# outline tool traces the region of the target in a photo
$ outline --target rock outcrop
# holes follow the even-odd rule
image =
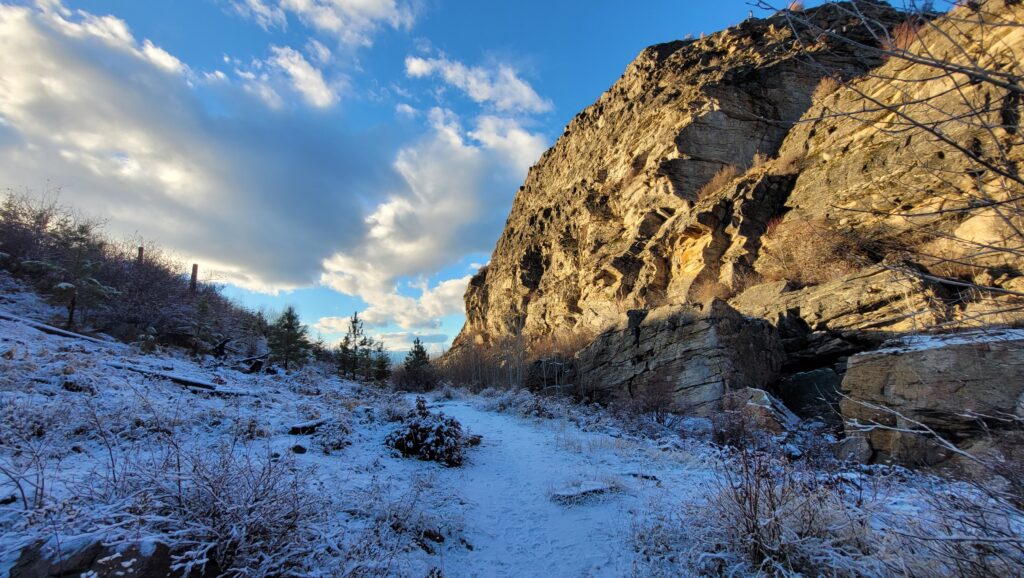
[[[956,84],[925,63],[901,58],[880,59],[870,48],[876,40],[851,15],[867,14],[883,28],[903,23],[890,41],[917,44],[957,65],[992,66],[1017,79],[1024,77],[1024,28],[1015,25],[984,31],[968,16],[982,7],[1012,22],[1024,21],[1024,3],[994,0],[958,5],[950,15],[905,16],[879,1],[855,0],[743,23],[705,38],[657,45],[644,50],[612,88],[570,122],[562,136],[529,172],[490,261],[472,280],[466,294],[467,322],[452,348],[495,344],[512,335],[530,345],[561,335],[598,335],[576,358],[572,373],[596,398],[614,400],[666,394],[672,408],[699,413],[714,412],[727,392],[758,388],[782,399],[801,416],[823,418],[836,424],[859,415],[850,400],[900,407],[912,390],[916,415],[942,415],[944,403],[962,404],[992,396],[994,407],[1013,407],[990,388],[958,389],[939,381],[930,397],[909,378],[880,373],[897,355],[862,356],[893,337],[928,331],[987,327],[1024,320],[1024,258],[1021,251],[1022,210],[1008,217],[1001,207],[1024,194],[1012,183],[1024,156],[1019,127],[1024,101],[1012,86],[973,81]],[[849,455],[908,457],[903,437],[878,434],[844,440]],[[947,116],[927,131],[897,122],[906,113]],[[981,369],[972,381],[1009,378],[997,370]],[[971,289],[973,283],[1002,293],[997,297]],[[800,270],[809,257],[821,270]],[[838,383],[850,399],[838,404]]]
[[[849,428],[849,438],[864,438],[875,460],[894,460],[906,463],[932,464],[950,457],[949,452],[931,441],[931,434],[914,433],[932,431],[953,443],[962,444],[988,439],[991,434],[1007,424],[1006,417],[1024,416],[1024,330],[991,330],[945,336],[917,336],[901,339],[889,347],[853,356],[850,360],[842,386],[843,399],[840,403],[844,417],[863,426]]]
[[[842,43],[800,38],[781,16],[765,20],[751,19],[707,38],[661,44],[644,50],[612,88],[570,122],[554,146],[531,169],[514,202],[511,214],[489,264],[471,281],[466,297],[467,324],[454,345],[470,340],[491,344],[499,336],[521,331],[530,340],[561,331],[598,331],[626,310],[688,301],[704,281],[731,274],[733,262],[753,260],[758,238],[786,199],[794,177],[762,171],[742,179],[725,194],[712,198],[701,190],[723,169],[751,167],[757,155],[775,156],[792,126],[812,104],[811,95],[824,74],[854,76],[878,64]],[[822,26],[843,28],[851,17],[829,6],[807,12]],[[822,66],[808,67],[805,60],[810,43]],[[872,4],[874,10],[895,19],[893,10]]]
[[[782,346],[773,328],[762,320],[744,317],[721,300],[712,300],[701,311],[683,305],[633,311],[614,328],[601,335],[578,355],[578,366],[584,390],[598,400],[637,400],[664,405],[675,411],[706,415],[719,409],[721,400],[726,393],[747,388],[764,389],[774,382],[784,359]]]

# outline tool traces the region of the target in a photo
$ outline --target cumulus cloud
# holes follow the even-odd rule
[[[552,106],[550,101],[539,96],[530,84],[520,78],[516,70],[506,64],[500,63],[493,68],[471,67],[460,62],[443,58],[426,58],[410,56],[405,59],[406,74],[413,79],[437,75],[450,85],[459,89],[475,102],[493,105],[498,111],[539,113],[549,111]]]
[[[326,108],[335,105],[339,99],[336,88],[328,85],[321,71],[308,62],[299,52],[289,47],[272,46],[271,49],[272,55],[268,63],[285,73],[289,78],[294,89],[305,99],[307,103],[318,108]]]
[[[385,325],[393,322],[404,328],[431,326],[441,316],[463,312],[462,296],[470,276],[443,282],[434,287],[418,285],[421,295],[416,299],[399,294],[395,285],[398,278],[437,270],[450,263],[453,257],[492,250],[494,232],[501,229],[511,197],[511,179],[521,179],[526,167],[538,157],[545,145],[541,137],[519,138],[519,132],[527,132],[510,120],[499,121],[502,130],[487,130],[486,125],[468,133],[453,112],[435,107],[428,115],[432,133],[420,142],[401,150],[393,166],[406,183],[405,191],[383,202],[365,219],[366,231],[362,242],[353,251],[339,252],[324,262],[323,283],[343,293],[359,296],[371,306],[365,313],[367,323]],[[487,140],[473,138],[474,133],[487,134]]]
[[[496,152],[508,159],[517,172],[523,173],[536,161],[547,145],[546,140],[538,134],[525,130],[518,121],[510,118],[504,118],[488,115],[484,115],[477,119],[476,129],[468,133],[470,137],[480,142],[483,146]]]
[[[340,82],[325,77],[316,64],[328,57],[311,43],[301,52],[289,47],[270,47],[267,58],[246,64],[225,55],[225,71],[197,71],[151,41],[135,38],[125,21],[66,9],[56,0],[38,7],[0,5],[0,186],[23,187],[49,181],[64,186],[62,201],[107,219],[114,234],[141,234],[201,263],[203,271],[216,270],[219,280],[252,289],[273,292],[320,283],[363,299],[369,306],[363,314],[368,324],[430,331],[442,317],[461,313],[468,275],[427,284],[423,280],[471,253],[490,252],[520,179],[546,146],[544,138],[528,129],[515,114],[547,108],[528,98],[475,92],[491,110],[466,122],[447,109],[420,110],[398,106],[396,113],[427,120],[423,136],[399,148],[389,133],[351,133],[343,123],[325,123],[320,112],[290,105],[299,98],[315,109],[338,103]],[[266,16],[266,26],[282,26],[272,9],[354,8],[347,2],[239,0],[237,6]],[[376,23],[403,27],[402,20],[379,16]],[[399,4],[366,0],[362,4],[397,8]],[[489,76],[493,92],[501,84],[501,73]]]
[[[92,214],[106,217],[114,234],[143,234],[200,261],[205,269],[220,268],[223,280],[266,291],[309,285],[317,280],[324,258],[363,238],[359,199],[402,184],[388,167],[394,148],[383,136],[351,133],[299,111],[271,115],[232,83],[214,82],[193,87],[185,77],[169,73],[174,62],[154,45],[135,40],[125,23],[113,18],[0,4],[0,115],[5,123],[0,133],[0,186],[25,187],[48,181],[63,186],[62,200]],[[209,101],[216,102],[217,115],[207,111]]]
[[[142,52],[148,59],[159,67],[173,73],[181,73],[186,70],[186,66],[177,58],[161,48],[154,45],[148,38],[143,45]]]

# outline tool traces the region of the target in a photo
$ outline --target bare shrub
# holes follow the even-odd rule
[[[966,449],[956,444],[948,434],[937,431],[922,421],[893,409],[858,401],[881,416],[895,418],[897,425],[885,425],[880,420],[866,423],[851,420],[846,427],[854,431],[882,430],[923,438],[953,456],[953,473],[965,482],[958,484],[933,484],[925,487],[920,498],[928,506],[913,525],[900,533],[907,543],[939,561],[948,574],[967,576],[987,576],[1020,575],[1024,568],[1024,538],[1020,531],[1024,513],[1024,417],[1004,413],[982,414],[967,410],[958,417],[974,423],[976,428],[987,435],[985,442]]]
[[[8,192],[0,202],[0,249],[6,256],[0,262],[16,276],[32,283],[38,292],[55,304],[68,308],[67,318],[57,322],[105,332],[125,341],[148,343],[147,348],[159,342],[187,347],[198,353],[212,352],[228,338],[241,341],[267,328],[257,315],[241,307],[222,295],[219,286],[201,282],[194,293],[190,291],[183,264],[153,244],[137,238],[118,243],[103,234],[100,222],[83,217],[51,201],[40,201]],[[139,260],[138,247],[143,248],[143,258]]]
[[[842,231],[826,220],[785,219],[771,222],[762,238],[762,246],[756,265],[757,272],[767,281],[791,280],[804,285],[814,285],[828,282],[858,270],[869,262],[866,242],[851,231]]]
[[[716,191],[727,185],[739,175],[739,169],[734,165],[725,165],[705,184],[697,191],[697,200],[702,200],[707,198]]]
[[[751,163],[752,168],[757,168],[763,166],[771,161],[771,156],[761,152],[754,153]]]
[[[812,95],[812,99],[815,101],[820,101],[833,94],[839,90],[842,85],[836,77],[832,76],[823,76],[817,85]]]
[[[721,411],[715,413],[711,418],[712,430],[712,441],[721,446],[737,448],[763,448],[770,444],[767,433],[763,426],[746,411],[746,402],[734,393],[730,393],[723,398]]]
[[[887,52],[900,51],[907,51],[919,37],[919,25],[913,21],[907,20],[897,25],[890,31],[882,42],[882,49]]]
[[[51,489],[51,462],[61,459],[67,450],[63,437],[63,427],[67,422],[66,416],[72,411],[70,407],[59,403],[33,404],[4,400],[0,408],[0,488],[11,488],[24,511],[43,509],[48,505]]]
[[[133,472],[132,485],[138,488],[136,503],[126,511],[116,514],[109,522],[116,527],[129,523],[150,536],[173,544],[172,554],[175,568],[186,574],[213,570],[221,576],[275,576],[302,567],[310,553],[308,545],[317,541],[315,522],[324,510],[319,500],[306,485],[306,474],[288,459],[237,450],[228,443],[212,448],[186,449],[173,445],[162,455]],[[128,544],[138,540],[138,536],[131,531],[120,538]]]
[[[443,413],[432,413],[426,408],[426,399],[419,397],[416,401],[416,407],[408,414],[402,427],[391,433],[384,442],[405,457],[411,457],[426,461],[435,461],[449,467],[456,467],[461,465],[464,459],[464,449],[467,442],[460,423],[453,418],[446,417]]]
[[[627,431],[645,432],[655,434],[655,430],[674,429],[682,418],[673,412],[675,388],[675,381],[667,376],[653,380],[639,389],[636,395],[629,399],[613,403],[611,407],[612,414],[624,424]]]
[[[452,349],[439,359],[436,368],[442,382],[446,382],[457,386],[466,388],[473,392],[479,392],[490,387],[508,387],[503,378],[505,374],[501,365],[501,360],[498,354],[491,348],[476,341],[473,337],[469,337],[457,347]]]
[[[585,329],[578,329],[550,334],[537,339],[531,344],[529,353],[530,365],[527,377],[524,385],[531,390],[545,391],[550,389],[561,390],[577,385],[578,380],[577,367],[574,361],[576,354],[592,343],[596,336],[596,331]]]
[[[842,576],[887,575],[886,542],[871,527],[873,497],[869,488],[846,483],[843,478],[810,471],[762,451],[742,450],[722,458],[704,496],[682,506],[680,510],[659,514],[638,529],[634,544],[644,563],[658,575],[752,575],[785,576],[819,575]]]
[[[801,150],[797,148],[791,148],[782,152],[779,157],[772,162],[770,173],[774,175],[793,175],[799,173],[801,164],[806,154]]]

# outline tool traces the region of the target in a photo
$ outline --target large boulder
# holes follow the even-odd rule
[[[1024,330],[990,329],[949,335],[919,335],[902,338],[889,347],[853,356],[849,361],[842,385],[843,398],[840,405],[849,436],[866,440],[876,461],[891,460],[911,464],[933,464],[947,459],[950,454],[926,436],[912,432],[927,428],[953,443],[966,447],[982,439],[1006,421],[993,418],[1024,415]]]
[[[723,301],[714,299],[701,309],[678,306],[670,306],[634,312],[612,329],[604,333],[578,354],[578,365],[585,389],[597,399],[605,401],[640,399],[651,400],[655,396],[664,396],[663,401],[671,410],[705,416],[720,408],[722,398],[727,392],[746,388],[765,389],[776,379],[783,360],[782,345],[773,326],[761,320],[744,317]]]
[[[74,576],[97,578],[175,578],[183,576],[183,572],[172,569],[173,563],[171,551],[165,544],[157,543],[140,546],[134,545],[119,549],[109,547],[97,542],[92,543],[62,544],[60,548],[51,543],[33,545],[24,549],[9,571],[10,578],[64,578]],[[197,578],[211,578],[220,574],[211,562],[204,571],[189,574]]]

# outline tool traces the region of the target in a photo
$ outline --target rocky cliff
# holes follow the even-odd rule
[[[614,86],[568,124],[563,135],[529,172],[488,266],[475,275],[466,294],[467,322],[452,350],[497,343],[511,335],[539,348],[559,336],[588,345],[575,357],[579,377],[596,398],[634,397],[670,381],[674,408],[712,409],[727,390],[753,387],[773,391],[802,416],[827,413],[836,403],[850,356],[878,348],[883,341],[902,334],[1019,322],[1024,290],[1021,211],[1006,210],[1021,197],[1017,168],[1023,156],[1017,126],[1023,110],[1018,85],[1024,53],[1024,6],[1002,0],[966,4],[945,15],[906,16],[880,3],[862,0],[747,21],[708,37],[653,46],[643,51]],[[998,73],[1006,82],[984,82],[960,71],[978,66]],[[922,57],[888,58],[871,48],[881,42]],[[856,15],[866,13],[879,28],[867,29]],[[929,119],[928,127],[914,126],[907,118]],[[1012,24],[991,28],[992,17]],[[937,59],[953,70],[935,69]]]
[[[880,62],[866,61],[846,44],[824,41],[809,48],[782,16],[766,20],[752,19],[704,39],[673,42],[646,48],[610,89],[569,123],[561,137],[530,171],[515,200],[504,231],[488,265],[471,281],[466,298],[467,324],[458,340],[476,339],[487,344],[496,337],[520,330],[531,339],[556,332],[600,330],[627,309],[685,302],[705,262],[716,262],[728,248],[724,239],[710,239],[704,232],[736,214],[736,236],[754,238],[787,199],[793,176],[768,174],[749,180],[732,207],[700,203],[700,190],[724,167],[750,168],[757,154],[775,156],[793,125],[812,104],[811,95],[825,73],[853,77]],[[829,7],[812,13],[816,22],[831,29],[848,25],[840,12]],[[822,66],[807,66],[807,50],[815,52]]]

